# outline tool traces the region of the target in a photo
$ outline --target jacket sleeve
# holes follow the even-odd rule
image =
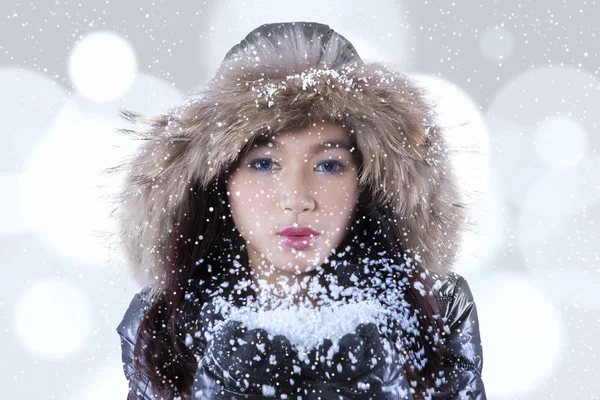
[[[457,400],[487,400],[485,389],[482,377],[483,359],[483,353],[479,328],[479,323],[476,305],[470,288],[466,280],[459,275],[446,313],[447,319],[446,324],[447,328],[446,332],[448,336],[446,343],[449,353],[449,358],[444,369],[445,382],[437,388],[435,398]]]
[[[152,394],[152,388],[146,377],[142,377],[136,388],[132,379],[133,371],[133,353],[137,334],[137,330],[141,323],[149,305],[145,299],[150,287],[147,286],[133,296],[128,308],[125,313],[123,318],[116,330],[120,337],[121,345],[123,369],[126,377],[129,383],[129,390],[127,400],[139,400],[137,399],[149,400],[153,399]]]

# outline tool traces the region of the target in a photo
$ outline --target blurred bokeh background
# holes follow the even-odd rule
[[[114,228],[105,197],[121,183],[102,174],[102,170],[134,151],[136,145],[115,130],[129,126],[117,116],[120,106],[152,115],[178,102],[187,91],[202,87],[212,75],[228,49],[263,22],[314,21],[325,23],[349,39],[363,59],[388,62],[424,84],[439,107],[441,122],[446,125],[456,167],[468,196],[474,228],[465,234],[463,251],[455,269],[469,281],[478,307],[484,351],[484,379],[489,399],[600,399],[598,343],[600,335],[600,148],[599,125],[600,7],[596,1],[552,1],[515,0],[477,2],[375,0],[231,1],[65,1],[23,2],[0,1],[0,111],[2,120],[0,154],[0,383],[3,398],[36,399],[125,399],[128,386],[121,368],[119,339],[115,329],[138,286],[131,281],[105,233]]]

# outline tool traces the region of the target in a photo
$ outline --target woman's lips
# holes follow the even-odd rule
[[[313,245],[317,239],[318,235],[307,236],[303,236],[281,235],[281,243],[289,247],[300,249],[304,249],[309,247]]]
[[[278,233],[281,239],[281,243],[289,247],[297,249],[304,249],[312,246],[317,239],[320,233],[317,231],[309,227],[289,227],[284,229],[283,229]]]

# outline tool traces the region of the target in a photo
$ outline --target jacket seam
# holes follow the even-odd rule
[[[480,378],[481,376],[481,372],[477,366],[471,362],[466,360],[463,360],[459,361],[455,364],[457,368],[460,368],[464,370],[469,370],[474,371]]]
[[[456,280],[454,289],[452,293],[452,298],[455,299],[459,288],[459,284],[463,278],[461,277]]]
[[[456,296],[456,293],[458,289],[458,285],[461,279],[463,279],[464,278],[460,277],[453,282],[453,286],[454,286],[451,294],[446,295],[442,295],[434,296],[439,300],[448,300],[453,301]]]
[[[468,370],[473,371],[481,379],[482,372],[474,363],[465,359],[461,358],[455,363],[457,368],[460,368],[464,370]],[[454,289],[452,293],[452,302],[454,302],[456,297],[460,282],[465,278],[460,277],[456,280]]]

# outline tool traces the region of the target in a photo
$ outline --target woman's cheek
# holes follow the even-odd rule
[[[254,194],[256,183],[249,177],[242,173],[238,173],[231,178],[228,185],[229,197],[232,202],[241,203],[250,203],[255,196]]]
[[[261,226],[260,221],[270,214],[273,206],[271,204],[274,190],[267,185],[263,184],[255,179],[253,180],[243,177],[237,177],[229,187],[229,200],[236,225],[244,231],[255,230]]]

